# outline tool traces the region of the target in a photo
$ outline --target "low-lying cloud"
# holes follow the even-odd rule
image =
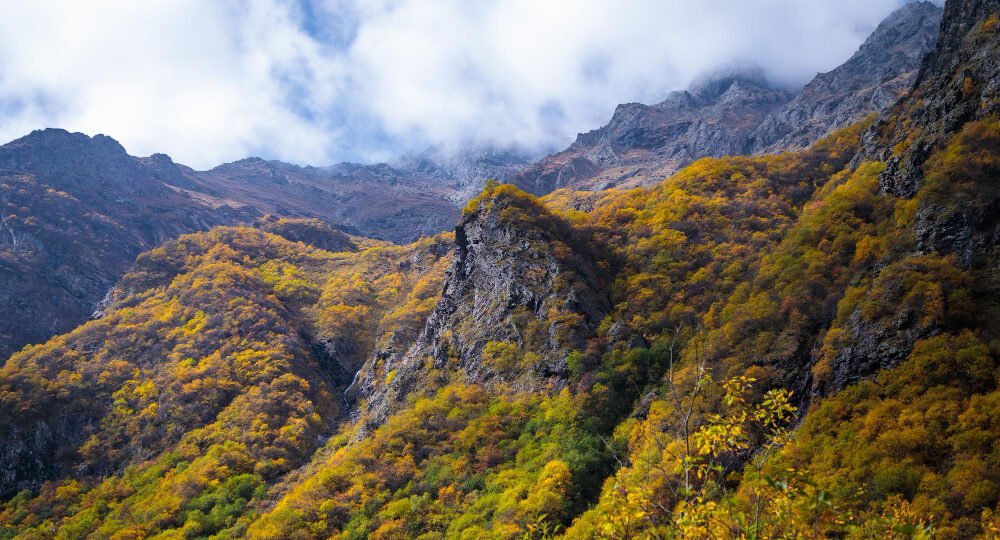
[[[115,136],[132,154],[169,153],[178,161],[202,168],[252,155],[320,165],[342,160],[373,161],[433,144],[450,147],[472,144],[518,145],[534,148],[565,144],[575,134],[604,124],[618,102],[654,101],[668,90],[682,88],[704,72],[734,64],[758,64],[775,84],[798,85],[846,60],[881,19],[901,5],[901,0],[656,0],[494,1],[436,0],[316,0],[81,2],[17,0],[6,4],[0,23],[0,139],[9,140],[45,126]]]

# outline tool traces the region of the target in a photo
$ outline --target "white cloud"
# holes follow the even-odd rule
[[[491,1],[433,0],[317,0],[311,4],[280,0],[213,2],[194,0],[67,2],[56,0],[15,0],[6,3],[0,26],[0,139],[10,140],[39,127],[56,127],[112,135],[136,155],[162,151],[191,166],[206,167],[252,154],[318,164],[344,159],[375,159],[428,144],[454,145],[470,141],[534,146],[561,144],[577,132],[599,127],[619,102],[651,99],[666,90],[684,87],[702,72],[733,62],[757,62],[777,82],[797,85],[845,60],[899,0],[659,0]]]

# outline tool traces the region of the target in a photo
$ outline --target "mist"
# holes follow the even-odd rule
[[[655,102],[670,90],[682,89],[703,74],[731,66],[758,66],[773,84],[795,88],[848,59],[881,19],[903,4],[900,0],[839,0],[579,1],[574,2],[418,0],[356,2],[350,0],[221,2],[175,1],[76,3],[41,1],[8,3],[0,23],[0,138],[5,142],[45,126],[113,136],[136,156],[160,152],[200,169],[252,155],[318,165],[342,161],[373,162],[432,146],[455,149],[475,145],[514,146],[534,150],[564,146],[576,133],[602,126],[619,102]]]

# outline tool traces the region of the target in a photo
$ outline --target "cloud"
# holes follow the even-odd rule
[[[296,162],[322,164],[342,160],[377,160],[432,144],[450,147],[473,143],[516,144],[534,148],[565,144],[573,134],[604,124],[618,102],[654,100],[665,91],[684,87],[703,72],[734,63],[757,63],[777,84],[798,85],[846,60],[880,20],[899,5],[901,0],[641,0],[621,1],[455,0],[316,0],[81,2],[15,0],[7,4],[0,25],[0,139],[10,140],[42,126],[112,135],[136,155],[164,151],[185,163],[202,168],[254,154]]]

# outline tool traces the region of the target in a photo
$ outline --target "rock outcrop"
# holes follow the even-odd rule
[[[464,374],[466,380],[490,384],[500,381],[526,390],[565,384],[567,354],[584,348],[609,308],[607,277],[595,265],[599,258],[588,238],[540,205],[532,197],[508,185],[494,188],[472,202],[455,230],[456,255],[447,273],[443,293],[416,342],[408,349],[379,355],[377,371],[370,362],[360,374],[360,395],[366,399],[371,419],[378,422],[394,411],[408,394],[419,393],[420,379],[436,368]]]

